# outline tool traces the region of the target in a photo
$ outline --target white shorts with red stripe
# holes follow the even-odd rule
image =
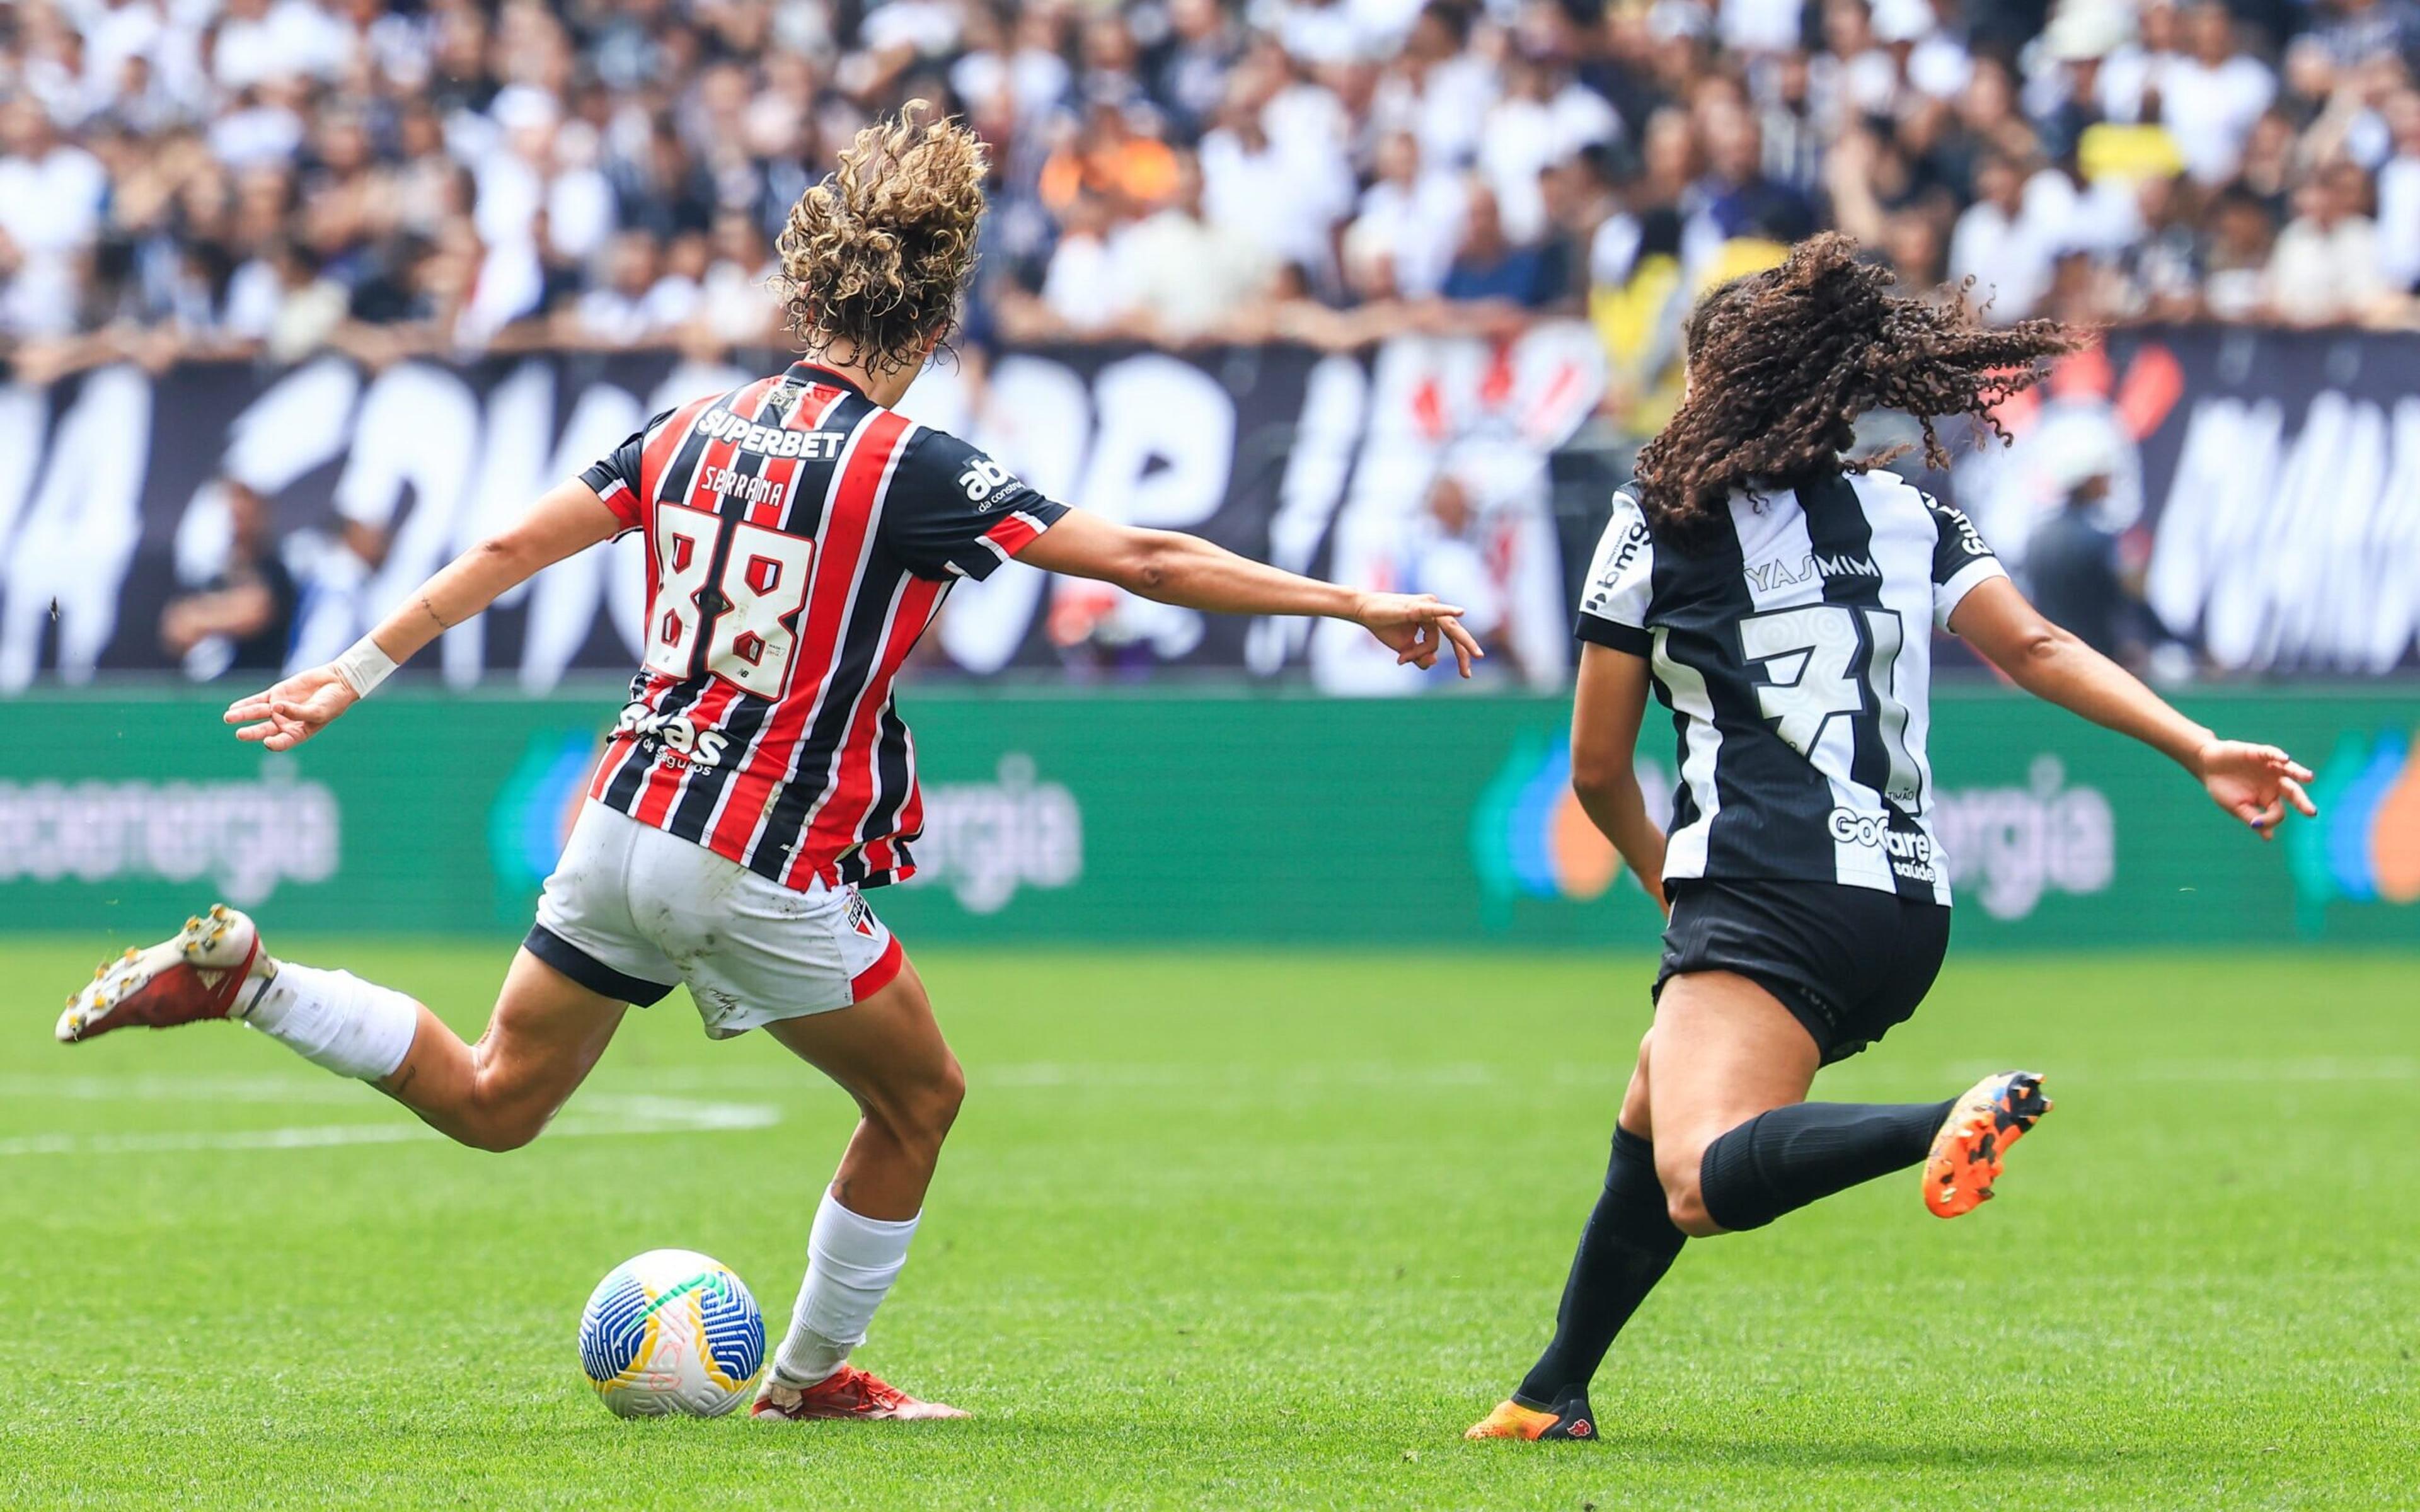
[[[589,990],[641,1006],[652,1005],[678,984],[687,984],[711,1038],[730,1038],[767,1024],[845,1008],[888,985],[905,963],[901,948],[854,887],[830,887],[817,880],[803,891],[784,887],[706,849],[591,800],[584,804],[555,871],[546,883],[525,947],[546,964]]]

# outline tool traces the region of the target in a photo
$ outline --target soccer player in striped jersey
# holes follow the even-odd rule
[[[760,1027],[851,1092],[863,1116],[812,1223],[806,1280],[754,1406],[760,1417],[951,1417],[847,1363],[902,1264],[964,1084],[916,974],[860,891],[910,876],[922,815],[910,736],[892,702],[892,681],[955,581],[983,579],[1011,558],[1205,610],[1345,617],[1421,668],[1450,650],[1466,675],[1479,648],[1435,597],[1357,593],[1249,562],[1190,536],[1119,526],[1046,500],[982,453],[892,410],[947,332],[974,261],[985,164],[973,134],[916,106],[859,134],[831,177],[803,194],[780,242],[788,312],[806,358],[784,372],[659,415],[596,466],[542,497],[521,522],[464,554],[341,658],[230,706],[239,738],[285,751],[322,730],[401,662],[549,564],[629,531],[643,533],[650,564],[644,660],[533,927],[475,1046],[402,993],[270,957],[250,919],[222,905],[152,950],[130,952],[69,1001],[59,1039],[234,1016],[338,1072],[369,1080],[444,1134],[480,1149],[511,1149],[533,1139],[597,1062],[625,1013],[684,983],[716,1039]]]
[[[2308,816],[2307,771],[2275,748],[2220,739],[2033,609],[1965,517],[1867,461],[1844,461],[1858,416],[1886,408],[1916,417],[1932,465],[1947,467],[1932,421],[1965,414],[1993,426],[1993,405],[2040,378],[2039,362],[2072,345],[2054,323],[1978,328],[1960,299],[1907,299],[1843,237],[1803,243],[1782,267],[1719,285],[1689,320],[1689,390],[1669,425],[1643,452],[1601,543],[1577,616],[1583,648],[1571,739],[1575,787],[1586,810],[1669,916],[1652,1016],[1619,1113],[1606,1184],[1584,1228],[1548,1347],[1511,1397],[1468,1431],[1471,1438],[1585,1439],[1600,1434],[1588,1388],[1610,1343],[1691,1238],[1753,1228],[1850,1186],[1922,1163],[1923,1205],[1947,1219],[1989,1198],[2008,1149],[2051,1108],[2037,1073],[2004,1072],[1947,1101],[1900,1105],[1806,1103],[1818,1067],[1857,1053],[1913,1012],[1935,978],[1950,932],[1948,872],[1928,819],[1934,796],[1926,753],[1931,629],[1954,632],[2024,689],[2170,755],[2235,819],[2269,839],[2288,806]],[[1646,813],[1631,762],[1650,693],[1674,712],[1681,773],[1668,831]]]

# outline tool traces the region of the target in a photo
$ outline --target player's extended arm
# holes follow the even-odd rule
[[[271,687],[232,703],[223,717],[239,727],[238,737],[281,752],[307,740],[440,634],[484,610],[497,597],[550,565],[614,535],[623,524],[585,483],[574,479],[549,491],[514,525],[478,543],[431,577],[389,617],[334,662],[289,676]]]
[[[2318,812],[2302,786],[2313,774],[2276,747],[2223,739],[2176,710],[2129,672],[2045,618],[2007,579],[1994,577],[1969,591],[1951,614],[1948,627],[2024,690],[2167,754],[2195,777],[2222,809],[2271,840],[2288,805],[2307,817]]]
[[[1450,645],[1462,675],[1468,678],[1473,659],[1485,655],[1458,620],[1465,610],[1433,596],[1360,592],[1256,563],[1190,534],[1125,526],[1071,508],[1064,517],[1018,553],[1018,560],[1052,572],[1102,580],[1154,600],[1213,612],[1320,616],[1347,620],[1362,625],[1404,661],[1430,668],[1442,649]]]
[[[1592,642],[1583,644],[1575,691],[1571,742],[1573,788],[1586,813],[1620,854],[1652,898],[1668,912],[1662,881],[1667,836],[1647,810],[1636,773],[1635,754],[1649,691],[1649,668],[1646,658]]]

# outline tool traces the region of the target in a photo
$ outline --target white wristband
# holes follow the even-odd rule
[[[365,698],[397,668],[397,664],[381,650],[371,637],[365,635],[334,661],[331,666],[359,698]]]

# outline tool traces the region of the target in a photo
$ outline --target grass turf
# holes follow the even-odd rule
[[[1595,1396],[1606,1436],[1595,1445],[1464,1444],[1456,1436],[1511,1386],[1543,1339],[1643,1012],[1644,960],[1435,955],[929,955],[923,963],[973,1086],[911,1262],[861,1359],[903,1384],[978,1412],[967,1424],[808,1426],[613,1420],[580,1378],[570,1335],[587,1289],[616,1260],[658,1244],[708,1250],[750,1280],[777,1330],[795,1289],[809,1213],[850,1122],[845,1099],[762,1038],[709,1044],[680,995],[632,1021],[559,1127],[524,1152],[484,1156],[412,1134],[402,1112],[240,1030],[216,1026],[56,1048],[43,1003],[88,971],[91,949],[8,943],[0,965],[23,1004],[0,1042],[0,1302],[18,1339],[0,1421],[0,1504],[23,1506],[926,1507],[2307,1506],[2413,1504],[2419,1202],[2407,1134],[2420,1058],[2411,959],[2304,956],[1957,960],[1916,1021],[1818,1083],[1819,1097],[1935,1099],[2004,1064],[2041,1066],[2061,1108],[2014,1157],[1999,1202],[1955,1225],[1924,1216],[1912,1174],[1864,1187],[1752,1235],[1692,1244],[1610,1358]],[[486,946],[320,943],[292,952],[414,991],[475,1027],[503,962]],[[714,1119],[769,1127],[661,1131]]]

